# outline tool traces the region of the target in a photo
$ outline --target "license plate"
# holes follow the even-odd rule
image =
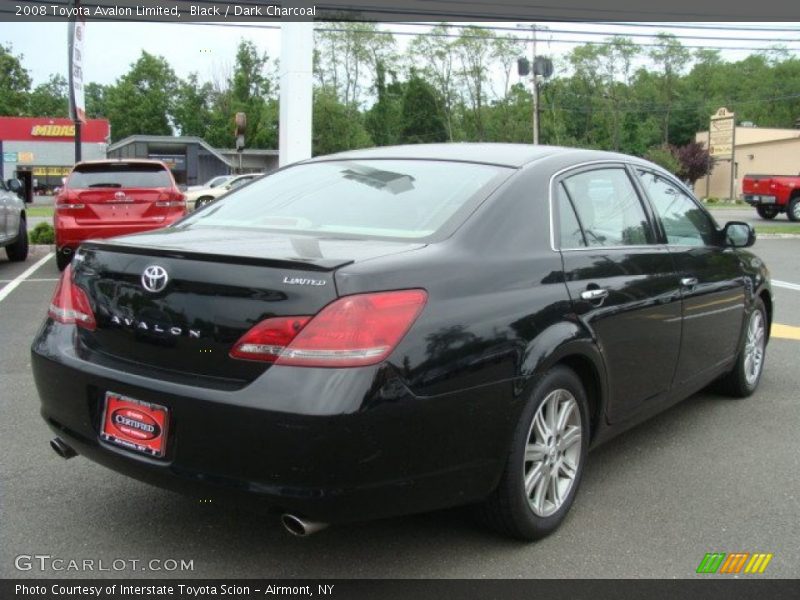
[[[169,412],[166,407],[137,400],[110,392],[106,392],[102,426],[100,437],[105,441],[128,449],[154,457],[161,458],[165,453],[169,420]]]

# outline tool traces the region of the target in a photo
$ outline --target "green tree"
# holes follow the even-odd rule
[[[45,83],[36,86],[29,96],[27,113],[32,116],[65,117],[69,116],[68,84],[65,78],[61,74],[50,75],[49,80]]]
[[[449,139],[443,116],[440,109],[441,104],[437,101],[435,88],[423,79],[412,69],[403,97],[402,112],[402,120],[403,124],[402,135],[403,141],[407,143],[424,143],[443,142]]]
[[[88,118],[104,118],[108,116],[107,97],[108,86],[91,82],[84,87],[86,114]]]
[[[455,43],[456,52],[459,60],[459,76],[461,84],[466,92],[465,96],[470,107],[469,118],[465,124],[471,127],[472,138],[481,141],[486,140],[484,108],[487,100],[487,85],[491,62],[492,50],[490,35],[486,30],[475,26],[469,26],[464,28]]]
[[[649,148],[645,154],[644,158],[660,166],[671,173],[677,175],[681,169],[681,165],[678,159],[676,158],[672,148],[667,145],[660,145]]]
[[[209,96],[211,111],[206,137],[207,141],[216,147],[234,147],[234,117],[237,112],[245,112],[247,119],[245,146],[251,148],[278,148],[278,106],[273,72],[275,67],[266,53],[259,53],[254,43],[249,40],[241,40],[237,49],[236,60],[232,73],[209,88]]]
[[[134,134],[169,135],[173,134],[170,122],[170,117],[178,85],[178,79],[165,59],[142,51],[142,55],[131,67],[130,71],[121,77],[115,85],[108,87],[106,95],[108,117],[111,123],[112,136],[115,141]]]
[[[378,99],[365,114],[365,127],[376,146],[382,146],[396,144],[400,142],[402,136],[403,120],[403,99],[405,92],[406,84],[397,82],[394,72],[392,76],[394,81],[386,84],[386,71],[383,61],[379,61],[376,67],[376,76],[375,91]]]
[[[210,83],[200,84],[196,73],[192,73],[184,80],[179,82],[173,103],[172,114],[173,123],[181,135],[189,135],[205,137],[208,131],[212,116],[210,107],[212,88]]]
[[[313,104],[313,125],[312,144],[313,154],[318,155],[371,146],[372,141],[362,122],[361,116],[358,111],[341,103],[334,92],[330,89],[315,89]]]
[[[320,87],[333,90],[340,102],[349,107],[360,108],[364,98],[364,91],[370,87],[369,81],[374,81],[378,63],[391,64],[393,60],[395,43],[392,35],[380,32],[375,22],[341,21],[332,24],[328,31],[319,31],[315,33],[315,58],[314,73]]]
[[[437,97],[441,102],[448,134],[448,138],[451,142],[456,138],[454,118],[455,107],[458,102],[458,93],[456,87],[456,64],[457,60],[455,42],[446,37],[450,30],[448,23],[442,23],[431,30],[431,35],[417,35],[412,41],[409,47],[409,61],[416,66],[421,76],[434,85],[437,90]]]
[[[14,56],[12,47],[0,44],[0,115],[7,116],[20,116],[25,114],[28,104],[28,94],[31,84],[31,79],[27,70],[23,68],[22,63],[23,55]]]
[[[674,104],[679,94],[681,73],[690,61],[690,53],[673,34],[659,33],[657,37],[657,44],[649,53],[650,58],[660,70],[659,84],[663,130],[663,144],[670,144],[670,120]]]

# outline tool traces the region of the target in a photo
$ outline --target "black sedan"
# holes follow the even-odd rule
[[[208,498],[236,498],[283,513],[284,526],[300,536],[332,524],[476,503],[488,524],[515,538],[537,539],[559,527],[576,496],[589,448],[711,384],[739,398],[753,394],[761,378],[773,309],[768,271],[759,258],[745,249],[755,239],[746,223],[717,224],[682,183],[655,165],[633,157],[596,151],[516,145],[456,144],[371,149],[318,158],[285,168],[238,190],[160,231],[83,244],[57,288],[47,317],[31,348],[44,419],[57,435],[51,444],[62,457],[80,455],[143,481]]]

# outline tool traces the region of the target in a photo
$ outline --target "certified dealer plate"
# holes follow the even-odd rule
[[[166,407],[140,401],[107,391],[105,398],[102,426],[100,436],[104,441],[141,453],[154,457],[163,457],[165,453],[168,430],[169,412]]]

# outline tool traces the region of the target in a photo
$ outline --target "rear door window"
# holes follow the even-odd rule
[[[172,186],[172,180],[166,168],[162,165],[142,163],[123,163],[114,163],[86,164],[77,166],[70,175],[67,186],[76,189],[103,188],[164,188]]]
[[[586,244],[581,227],[578,221],[568,195],[564,188],[563,183],[559,183],[556,188],[556,193],[559,223],[560,241],[560,247],[564,249],[577,248],[586,246]]]
[[[588,170],[567,177],[562,181],[577,214],[586,244],[590,246],[620,246],[641,245],[652,243],[650,227],[640,199],[625,169],[621,167]]]

